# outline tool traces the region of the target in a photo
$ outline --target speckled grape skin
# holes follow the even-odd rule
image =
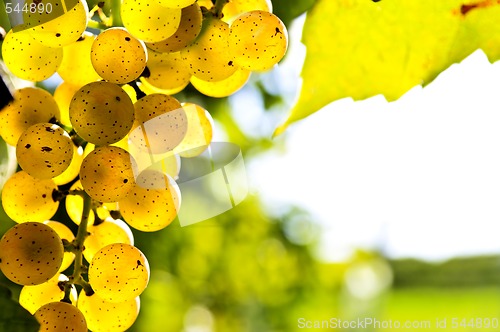
[[[213,119],[208,111],[196,104],[190,103],[184,103],[182,106],[187,117],[188,123],[188,129],[184,138],[180,144],[174,149],[174,153],[178,154],[182,157],[187,158],[192,158],[198,156],[206,150],[208,146],[212,141],[213,135],[213,128],[214,124]]]
[[[147,82],[158,89],[167,90],[174,90],[180,87],[184,88],[189,83],[191,76],[189,69],[189,65],[184,61],[182,59],[179,52],[169,53],[159,53],[150,50],[148,53],[148,68],[150,72],[150,75],[143,79]]]
[[[73,149],[73,156],[70,164],[66,170],[61,174],[52,179],[58,186],[67,184],[71,182],[78,176],[83,159],[83,149],[81,146],[77,148],[74,144]]]
[[[51,228],[58,234],[61,239],[66,240],[70,243],[75,239],[75,237],[71,230],[64,224],[60,222],[49,220],[42,222]],[[64,254],[63,261],[59,270],[59,272],[63,272],[65,270],[74,262],[75,254],[71,252],[65,252]]]
[[[46,123],[40,123],[29,127],[21,136],[18,141],[16,148],[16,154],[18,162],[22,169],[32,176],[41,179],[51,179],[63,173],[69,166],[73,157],[74,145],[69,135],[60,127],[54,124]]]
[[[194,3],[197,0],[154,0],[158,3],[163,6],[173,8],[183,8],[188,6]]]
[[[183,9],[182,10],[179,27],[173,35],[166,39],[155,43],[146,43],[146,46],[152,50],[163,53],[170,52],[176,52],[188,46],[193,41],[194,41],[201,31],[203,18],[200,6],[196,3],[193,4]]]
[[[233,21],[241,14],[255,10],[259,10],[268,12],[272,12],[272,4],[270,0],[231,0],[224,6],[223,11],[223,16],[222,20],[229,23]]]
[[[24,171],[19,171],[6,181],[2,191],[2,205],[5,211],[10,218],[19,223],[34,221],[42,222],[51,218],[57,210],[59,203],[54,201],[52,197],[53,192],[58,189],[53,180],[49,179],[42,180],[33,177]]]
[[[15,283],[23,285],[37,285],[46,282],[57,274],[62,263],[64,251],[62,241],[55,231],[48,226],[41,223],[33,222],[28,222],[16,225],[7,231],[0,241],[0,268],[4,275],[10,280]]]
[[[132,232],[127,224],[123,221],[119,219],[115,220],[111,218],[108,218],[98,225],[89,226],[87,230],[89,234],[85,240],[85,247],[83,251],[84,256],[87,261],[91,262],[94,256],[99,250],[108,245],[114,243],[124,243],[134,245],[134,240]]]
[[[55,73],[61,63],[63,56],[63,52],[62,48],[53,48],[45,46],[34,40],[31,34],[25,30],[14,33],[11,29],[7,34],[4,39],[2,46],[2,54],[4,62],[10,71],[16,76],[22,79],[37,82],[47,79]]]
[[[37,320],[40,324],[40,332],[64,332],[68,331],[75,332],[87,332],[88,330],[85,318],[81,311],[76,306],[63,302],[51,302],[41,307],[34,315]]]
[[[135,37],[146,42],[158,42],[170,37],[176,32],[179,26],[181,18],[181,9],[164,7],[153,1],[143,0],[123,0],[121,7],[121,18],[126,29]]]
[[[228,44],[229,28],[228,24],[217,19],[213,18],[208,18],[204,20],[202,31],[196,40],[187,47],[181,50],[181,55],[184,61],[188,63],[192,75],[197,77],[206,81],[220,81],[230,76],[235,72],[237,68],[230,53]]]
[[[117,303],[133,299],[140,295],[146,287],[149,281],[149,265],[147,259],[141,251],[133,246],[126,244],[111,244],[101,249],[94,257],[90,265],[88,274],[90,284],[97,295],[104,300],[110,302]]]
[[[229,77],[221,81],[211,82],[205,81],[193,76],[190,80],[191,84],[200,92],[205,95],[216,98],[221,98],[229,96],[235,93],[245,85],[251,75],[251,71],[242,68],[238,68],[238,70]]]
[[[138,78],[143,72],[146,66],[147,60],[146,48],[143,42],[135,38],[125,28],[110,28],[99,34],[92,46],[91,53],[91,61],[94,68],[101,77],[110,82],[118,84],[126,84]]]
[[[75,130],[82,138],[91,143],[98,145],[107,145],[117,142],[126,136],[132,127],[134,120],[134,107],[130,98],[122,88],[115,84],[107,82],[93,82],[82,87],[74,96],[70,104],[69,110],[70,120]]]
[[[10,102],[0,113],[0,134],[9,145],[16,146],[18,140],[22,133],[31,126],[35,124],[49,122],[52,118],[59,119],[60,115],[58,106],[51,94],[40,88],[28,87],[14,91],[14,101]]]
[[[274,14],[264,11],[257,10],[240,15],[231,25],[228,41],[231,53],[236,64],[244,68],[255,71],[264,71],[270,69],[281,60],[286,52],[288,43],[288,37],[286,28],[282,21]]]
[[[135,182],[133,168],[134,161],[128,152],[121,148],[112,146],[104,146],[96,149],[86,156],[82,164],[80,172],[80,177],[81,183],[85,191],[94,199],[100,202],[116,202],[125,197],[132,188]]]

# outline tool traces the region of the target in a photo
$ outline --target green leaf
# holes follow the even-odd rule
[[[0,137],[0,192],[6,180],[16,171],[17,165],[15,150],[15,148],[10,146]]]
[[[307,117],[333,101],[348,97],[359,101],[382,93],[389,101],[396,100],[414,86],[427,84],[453,63],[459,62],[476,50],[482,48],[492,62],[500,59],[500,2],[491,0],[480,0],[468,5],[459,0],[404,0],[383,0],[376,2],[369,0],[318,0],[315,6],[308,12],[303,33],[303,41],[308,49],[302,73],[303,83],[298,101],[285,123],[277,129],[276,134],[281,133],[291,123]]]
[[[18,303],[12,300],[10,290],[0,285],[0,331],[5,332],[34,332],[38,331],[40,326],[36,319],[25,309]]]
[[[273,13],[275,14],[287,25],[294,19],[304,13],[312,7],[317,0],[296,0],[292,1],[288,0],[273,0]]]

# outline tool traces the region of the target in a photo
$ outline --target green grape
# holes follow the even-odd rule
[[[83,255],[88,262],[91,262],[96,253],[105,246],[115,243],[124,243],[132,245],[134,244],[134,240],[132,232],[126,223],[118,219],[107,218],[103,222],[93,226],[88,227],[88,235],[85,241]]]
[[[205,95],[210,97],[221,98],[229,96],[233,94],[243,87],[246,83],[251,75],[251,71],[242,68],[238,68],[231,76],[225,79],[220,81],[212,82],[205,81],[193,76],[190,81],[193,86],[200,92]]]
[[[110,28],[98,35],[91,48],[91,61],[94,68],[101,77],[110,82],[118,84],[125,84],[133,81],[139,77],[143,72],[146,66],[147,60],[147,55],[146,48],[143,42],[132,36],[128,31],[123,28],[114,27],[116,28]]]
[[[143,150],[149,151],[152,153],[162,153],[173,150],[182,140],[185,135],[187,128],[187,121],[186,116],[179,102],[173,97],[161,94],[151,94],[140,99],[134,104],[136,117],[135,121],[129,136],[131,142]]]
[[[143,78],[146,82],[155,87],[162,90],[176,90],[180,88],[181,90],[188,85],[191,77],[188,64],[182,60],[179,52],[169,53],[160,53],[152,51],[148,51],[148,68],[150,72],[150,76]]]
[[[176,52],[188,46],[193,41],[194,41],[201,31],[203,18],[200,6],[196,3],[182,9],[182,12],[179,26],[175,33],[168,38],[154,43],[146,43],[147,47],[152,50],[163,53],[172,52]]]
[[[25,30],[14,33],[11,29],[4,38],[2,45],[2,56],[5,64],[14,75],[22,79],[35,82],[43,81],[51,76],[55,73],[61,62],[63,57],[63,52],[62,48],[53,48],[45,46],[35,41],[30,33]]]
[[[208,81],[220,81],[232,75],[238,69],[235,65],[228,46],[229,28],[228,24],[217,19],[213,18],[208,18],[204,21],[202,30],[197,39],[187,47],[181,50],[181,55],[184,61],[189,64],[191,73],[198,78]]]
[[[64,249],[61,239],[53,229],[46,225],[36,222],[25,222],[27,223],[18,224],[9,229],[0,240],[0,269],[7,278],[15,283],[23,285],[37,285],[45,282],[55,276],[58,272],[63,260]]]
[[[180,205],[181,198],[179,188],[173,179],[161,172],[147,169],[143,171],[138,177],[135,185],[129,194],[123,200],[119,201],[119,205],[120,211],[126,222],[132,227],[138,230],[148,232],[152,232],[160,230],[166,227],[176,218]]]
[[[98,296],[104,300],[115,303],[123,302],[129,300],[134,299],[142,293],[148,284],[150,274],[148,261],[142,252],[134,246],[127,244],[115,243],[105,247],[96,253],[90,265],[88,273],[89,281],[93,289]]]
[[[84,202],[84,198],[80,195],[68,195],[65,200],[65,208],[67,213],[70,218],[75,224],[80,225],[82,217]],[[70,191],[79,191],[84,190],[80,180],[78,180],[70,187]],[[91,210],[88,217],[88,225],[93,225],[95,221],[95,216],[93,211]]]
[[[48,21],[43,17],[46,16],[46,12],[36,10],[32,11],[28,11],[24,13],[25,21],[27,23],[27,27],[34,27],[28,30],[36,41],[45,46],[56,48],[68,45],[78,40],[87,27],[87,21],[88,9],[86,1],[78,1],[78,3],[72,8],[63,14]],[[45,1],[54,5],[57,1]]]
[[[59,108],[52,95],[43,89],[31,87],[28,87],[14,91],[14,101],[10,102],[0,113],[0,134],[5,141],[12,146],[16,146],[18,140],[22,133],[31,126],[35,124],[48,122],[54,118],[59,120],[60,116]]]
[[[75,238],[73,233],[67,226],[60,222],[54,221],[49,220],[44,222],[43,223],[53,229],[58,235],[62,240],[66,240],[71,243]],[[59,270],[60,273],[65,270],[74,262],[75,254],[71,252],[64,252],[63,261]]]
[[[153,1],[141,0],[123,0],[121,6],[121,18],[126,29],[135,37],[146,42],[156,42],[161,41],[173,35],[177,30],[179,26],[181,18],[181,9],[164,7]]]
[[[74,145],[70,137],[66,131],[57,125],[48,123],[39,123],[28,128],[21,136],[18,141],[16,149],[16,154],[18,162],[22,169],[32,176],[41,179],[50,179],[63,173],[70,165],[73,155]]]
[[[182,157],[187,158],[195,157],[201,154],[208,146],[211,143],[213,135],[213,120],[209,112],[200,106],[192,103],[183,103],[183,108],[187,117],[187,131],[185,136],[181,143],[173,151]]]
[[[73,145],[73,156],[70,164],[66,170],[61,174],[53,178],[53,180],[58,186],[67,184],[74,180],[78,176],[83,159],[83,151],[84,151],[82,147],[77,147]]]
[[[80,88],[80,86],[76,86],[64,81],[55,89],[53,97],[57,104],[59,108],[60,112],[60,123],[65,126],[72,127],[70,120],[69,115],[69,106],[72,99],[74,95]]]
[[[63,302],[52,302],[47,304],[46,304],[36,311],[34,315],[37,320],[40,324],[40,331],[53,332],[62,332],[66,331],[77,332],[87,332],[88,330],[85,318],[81,311],[76,306]]]
[[[79,90],[74,96],[69,107],[70,120],[75,130],[82,138],[91,143],[98,145],[106,145],[114,143],[125,137],[130,130],[134,121],[134,107],[132,102],[127,94],[122,88],[115,84],[107,82],[94,82],[86,85]]]
[[[111,146],[97,148],[84,158],[80,172],[80,177],[81,183],[85,191],[95,200],[101,202],[116,202],[125,197],[132,188],[134,184],[134,174],[133,170],[135,162],[129,153],[123,149]]]
[[[222,20],[229,23],[240,15],[250,11],[259,10],[268,12],[272,12],[272,2],[269,0],[232,0],[225,4],[222,12],[223,16]]]
[[[130,328],[138,316],[140,308],[140,298],[138,297],[118,303],[113,303],[103,300],[96,294],[88,296],[82,291],[79,296],[77,306],[85,316],[89,330],[96,332],[123,332]]]
[[[53,192],[57,190],[57,186],[52,179],[38,179],[31,176],[24,171],[19,171],[9,178],[5,183],[2,192],[2,205],[7,215],[16,222],[21,223],[31,221],[37,221],[42,222],[51,218],[57,210],[59,203],[53,200],[52,196]]]
[[[240,15],[231,25],[228,42],[232,56],[236,64],[244,68],[254,71],[264,71],[270,69],[281,60],[286,52],[288,43],[288,37],[286,28],[282,21],[275,15],[266,11],[256,10]]]
[[[92,64],[90,55],[92,46],[96,36],[86,31],[77,41],[63,48],[63,59],[57,71],[58,73],[64,81],[78,88],[95,81],[102,80],[95,70]]]
[[[65,294],[63,284],[69,280],[68,277],[63,274],[56,275],[53,278],[41,284],[32,286],[24,286],[21,290],[19,298],[19,303],[32,314],[33,314],[41,307],[46,304],[62,300]],[[76,288],[72,285],[70,293],[70,298],[71,302],[76,304],[77,296]]]
[[[197,0],[154,0],[158,3],[163,6],[173,8],[184,8],[194,3]]]

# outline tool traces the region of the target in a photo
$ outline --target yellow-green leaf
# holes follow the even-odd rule
[[[284,124],[276,130],[276,134],[280,133],[291,123],[307,117],[333,101],[347,97],[359,100],[382,94],[390,101],[396,100],[414,86],[427,84],[452,64],[461,61],[477,49],[482,49],[492,62],[500,58],[500,0],[483,0],[465,3],[458,0],[383,0],[376,2],[369,0],[318,0],[313,8],[308,12],[303,33],[303,41],[308,49],[302,73],[303,83],[298,101]]]

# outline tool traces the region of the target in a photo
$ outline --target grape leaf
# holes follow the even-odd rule
[[[12,300],[10,290],[0,285],[0,331],[5,332],[34,332],[38,331],[40,326],[36,319],[25,309],[18,303]]]
[[[382,94],[390,101],[396,100],[414,86],[428,84],[450,65],[461,61],[477,49],[482,49],[492,63],[500,58],[500,0],[477,0],[465,3],[458,0],[407,0],[403,1],[391,0],[372,1],[368,0],[318,0],[313,8],[308,12],[303,32],[303,41],[307,48],[307,53],[302,73],[303,82],[299,98],[285,123],[277,129],[275,134],[281,133],[291,123],[307,117],[333,101],[347,97],[359,100]]]

